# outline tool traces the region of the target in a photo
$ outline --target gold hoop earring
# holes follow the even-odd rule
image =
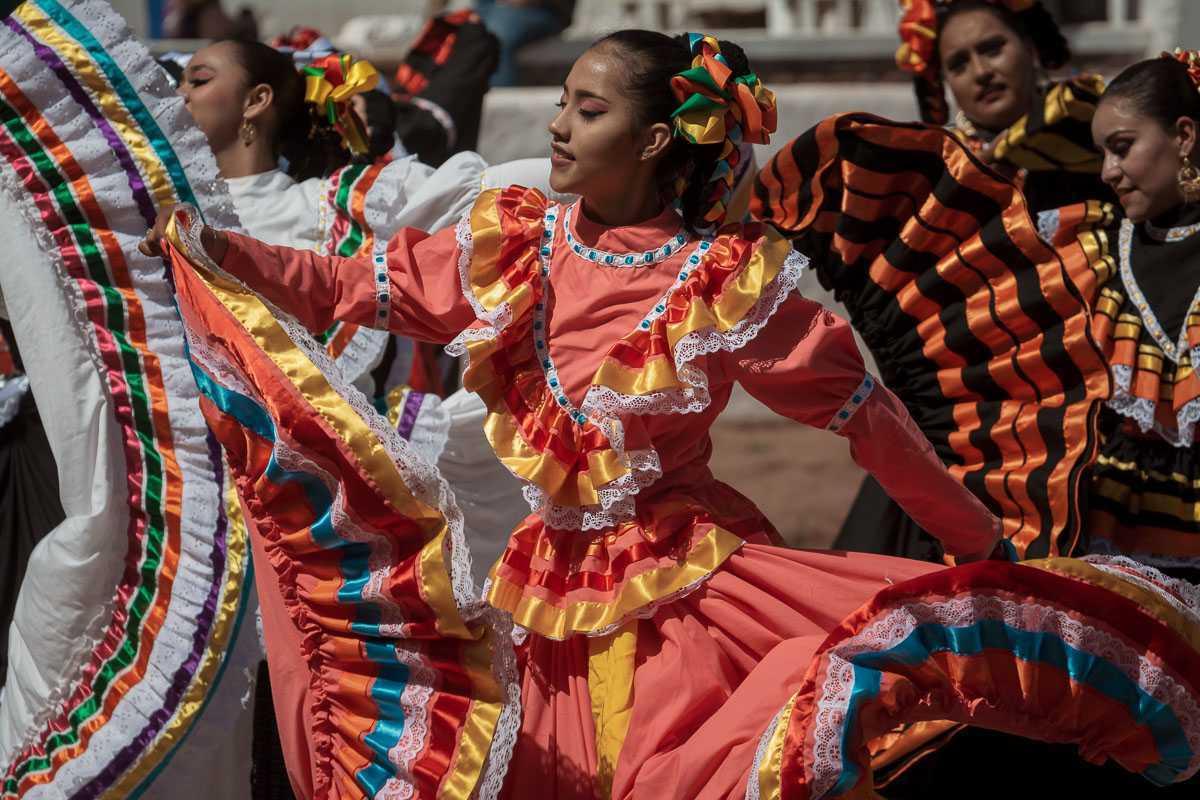
[[[1185,202],[1190,204],[1200,201],[1200,170],[1185,156],[1177,176],[1180,190]]]
[[[253,143],[257,135],[257,129],[254,123],[244,118],[239,129],[240,138],[244,144],[248,146]]]

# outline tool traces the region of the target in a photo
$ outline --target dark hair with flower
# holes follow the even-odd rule
[[[1200,122],[1200,52],[1179,49],[1173,53],[1165,52],[1159,57],[1137,62],[1120,72],[1107,87],[1100,102],[1112,102],[1118,99],[1131,103],[1139,115],[1156,121],[1164,130],[1173,132],[1180,117],[1189,117]]]
[[[896,62],[899,68],[914,75],[914,88],[923,121],[945,125],[949,116],[938,51],[938,38],[941,30],[948,20],[963,12],[984,9],[994,13],[1000,21],[1032,45],[1042,66],[1048,69],[1056,69],[1065,65],[1071,56],[1069,46],[1052,16],[1039,0],[900,0],[902,15],[898,30],[901,44],[896,53]]]
[[[355,94],[364,94],[374,89],[379,84],[379,73],[368,61],[355,59],[347,54],[325,56],[314,61],[303,70],[305,81],[305,101],[311,105],[330,127],[336,130],[351,153],[356,156],[366,155],[370,150],[363,122],[352,110],[350,100]]]
[[[625,29],[601,38],[592,47],[616,47],[626,56],[625,90],[638,108],[640,124],[663,122],[673,125],[676,139],[658,170],[662,193],[677,204],[688,228],[698,233],[710,233],[725,224],[731,193],[748,162],[745,158],[749,144],[765,144],[776,127],[775,97],[751,70],[744,52],[734,43],[699,34],[684,34],[674,37],[651,31]]]

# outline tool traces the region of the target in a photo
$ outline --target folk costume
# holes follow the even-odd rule
[[[782,415],[846,435],[854,453],[951,552],[978,552],[994,539],[996,520],[942,464],[894,395],[864,370],[846,324],[792,291],[808,260],[768,226],[737,226],[709,235],[691,233],[671,208],[640,224],[608,229],[588,219],[583,205],[552,202],[535,189],[485,191],[453,232],[403,231],[368,257],[325,258],[231,234],[220,266],[201,244],[202,220],[181,207],[168,230],[169,256],[209,422],[224,445],[252,526],[270,659],[291,666],[277,699],[292,783],[304,797],[420,796],[813,797],[860,791],[871,779],[862,743],[925,713],[1079,743],[1161,783],[1200,768],[1186,725],[1199,665],[1191,641],[1195,597],[1155,573],[1114,561],[987,562],[957,569],[878,556],[786,550],[754,504],[710,476],[708,430],[737,381]],[[453,345],[471,359],[463,381],[489,406],[484,429],[500,461],[525,482],[531,513],[513,532],[480,597],[469,582],[471,556],[450,487],[389,428],[363,412],[363,398],[325,369],[329,357],[304,333],[338,319]],[[713,39],[695,36],[693,68],[677,86],[684,108],[694,93],[731,136],[765,139],[772,100],[753,76],[731,76]],[[1141,692],[1179,709],[1152,736],[1144,723],[1122,724]],[[1071,680],[1097,681],[1110,673],[1121,690],[1085,698],[1098,713],[1083,715]],[[1036,694],[1005,676],[1026,659],[1024,642],[1038,642]],[[1094,355],[1073,338],[1064,359],[1085,362]],[[987,466],[1000,481],[1028,475],[1007,465]],[[1144,670],[1168,657],[1170,681]],[[295,323],[273,317],[265,302],[297,314]],[[946,653],[966,670],[943,669]]]
[[[1090,122],[1105,84],[1097,75],[1082,75],[1038,86],[1030,112],[1003,132],[980,129],[960,111],[950,117],[936,43],[942,15],[956,0],[903,0],[896,65],[911,74],[922,120],[947,127],[977,156],[987,144],[992,147],[990,166],[1020,187],[1040,234],[1051,236],[1058,226],[1057,209],[1083,201],[1115,202],[1115,197],[1099,178],[1101,157],[1091,140]],[[857,495],[835,543],[837,547],[938,561],[943,554],[935,539],[923,531],[868,476]],[[862,323],[877,333],[863,336],[876,360],[894,358],[897,344],[877,331],[887,323],[863,319]],[[1039,3],[1028,0],[995,0],[998,4],[1019,15],[1041,14],[1040,20],[1029,20],[1027,24],[1054,25]],[[1038,46],[1044,68],[1058,68],[1063,54]],[[915,398],[908,398],[910,411],[920,419],[922,412],[914,407]],[[854,297],[838,298],[849,306],[855,302]],[[852,320],[864,317],[850,309]],[[1055,551],[1035,548],[1034,552],[1046,553]]]

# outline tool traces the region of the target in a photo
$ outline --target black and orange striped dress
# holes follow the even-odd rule
[[[961,113],[950,131],[977,156],[987,143],[994,145],[991,167],[1021,188],[1029,214],[1042,234],[1057,227],[1058,208],[1089,200],[1116,201],[1110,190],[1099,180],[1100,155],[1091,143],[1090,122],[1104,85],[1099,76],[1083,75],[1040,88],[1030,113],[999,135],[975,128]],[[868,477],[860,488],[834,545],[841,549],[902,555],[925,560],[941,560],[942,552],[935,539],[922,530]],[[894,359],[896,346],[890,336],[882,335],[880,346],[870,345],[876,357]],[[892,324],[890,319],[868,318],[862,323],[875,328]],[[913,403],[940,403],[940,399],[913,397]],[[1037,545],[1030,555],[1050,553]]]
[[[1084,292],[1093,291],[1101,252],[1075,244],[1055,250],[1039,235],[1023,194],[1010,182],[983,165],[961,138],[934,126],[890,122],[864,113],[834,116],[782,148],[758,175],[752,213],[782,230],[809,259],[823,285],[849,310],[851,321],[874,354],[883,382],[901,398],[950,470],[1004,522],[1005,534],[1024,558],[1076,552],[1084,518],[1079,499],[1086,494],[1085,472],[1099,445],[1094,421],[1109,390],[1108,367],[1091,334]],[[864,525],[855,549],[931,558],[941,555],[915,535],[905,540],[905,527],[885,528],[879,514],[873,525]],[[878,508],[892,506],[880,490]]]
[[[1103,550],[1106,538],[1117,550],[1145,555],[1145,541],[1186,556],[1197,517],[1194,447],[1175,447],[1161,431],[1188,427],[1199,386],[1191,367],[1200,341],[1200,233],[1165,244],[1140,231],[1133,241],[1132,275],[1172,342],[1186,326],[1188,345],[1175,364],[1157,345],[1120,275],[1120,226],[1108,204],[1092,201],[1043,214],[1040,234],[1027,196],[981,164],[963,138],[936,128],[858,115],[834,116],[782,148],[757,176],[753,213],[783,229],[849,313],[880,366],[880,377],[905,403],[946,464],[1002,520],[1009,539],[1024,557]],[[898,738],[893,749],[876,752],[876,783],[888,798],[955,799],[977,782],[980,766],[1019,762],[1023,770],[988,769],[990,796],[1016,796],[1036,773],[1040,796],[1143,797],[1144,782],[1113,767],[1085,764],[1071,747],[1022,742],[1004,734],[945,725]],[[938,557],[912,522],[893,511],[893,527],[879,526],[894,505],[880,489],[874,526],[861,528],[863,548]],[[1150,430],[1143,430],[1131,403],[1123,406],[1120,386],[1154,406]],[[1178,228],[1200,222],[1200,208],[1160,223]],[[1193,796],[1191,783],[1155,791],[1154,798]],[[912,757],[939,748],[935,756],[915,763]]]

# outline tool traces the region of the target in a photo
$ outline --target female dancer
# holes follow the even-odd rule
[[[330,167],[348,159],[343,142],[306,100],[305,80],[289,56],[258,42],[222,41],[199,50],[188,63],[178,91],[207,138],[245,231],[264,242],[320,252],[347,254],[387,239],[404,224],[436,231],[460,219],[483,187],[513,182],[544,185],[548,162],[535,158],[490,169],[478,153],[461,152],[436,169],[412,157]],[[470,535],[477,545],[497,557],[504,540],[492,530],[509,530],[525,513],[518,485],[487,450],[480,430],[485,409],[475,396],[461,391],[442,403],[438,395],[409,388],[418,369],[417,342],[366,328],[332,325],[321,331],[345,378],[361,387],[405,438],[435,463],[444,457],[443,471],[460,485]],[[271,796],[272,769],[270,705],[256,715],[254,796]],[[266,671],[259,669],[259,703],[270,703]],[[370,86],[365,81],[354,89],[365,92]],[[293,175],[316,174],[298,182]]]
[[[734,46],[697,35],[680,40],[641,30],[601,38],[573,67],[552,125],[553,186],[583,198],[567,208],[520,186],[484,193],[453,234],[404,230],[370,258],[324,258],[208,228],[187,208],[163,215],[143,247],[168,243],[210,420],[240,472],[239,484],[255,527],[256,563],[272,565],[262,584],[269,658],[307,664],[309,675],[277,693],[291,777],[304,797],[446,790],[565,797],[754,796],[808,756],[785,755],[775,729],[806,717],[792,696],[805,685],[810,660],[837,621],[884,586],[918,576],[959,583],[995,570],[1012,599],[1009,570],[1039,570],[991,562],[965,572],[881,556],[781,550],[774,529],[746,498],[711,478],[707,431],[737,382],[790,419],[833,429],[850,439],[855,456],[963,561],[980,561],[996,550],[996,519],[943,467],[894,396],[865,372],[846,325],[792,291],[805,260],[767,227],[720,227],[737,142],[764,141],[774,122],[773,99]],[[380,431],[356,419],[354,395],[314,378],[321,356],[289,327],[272,327],[252,294],[214,271],[217,263],[313,329],[339,318],[462,346],[472,359],[464,381],[489,404],[485,432],[504,464],[525,480],[532,509],[491,571],[484,607],[457,583],[462,544],[443,488]],[[1076,727],[1069,735],[1026,702],[1020,715],[1046,734],[1093,741],[1104,754],[1123,749]],[[509,618],[517,624],[519,691],[505,684]],[[475,644],[488,642],[496,678],[481,677]],[[716,129],[722,143],[697,147],[691,142]],[[841,770],[842,761],[820,758],[816,771]],[[977,685],[940,698],[975,697]]]
[[[1192,367],[1200,356],[1196,310],[1200,281],[1200,175],[1196,142],[1200,116],[1200,65],[1194,52],[1139,62],[1122,72],[1103,95],[1092,124],[1096,143],[1105,152],[1102,176],[1119,198],[1123,218],[1089,237],[1105,249],[1093,329],[1113,371],[1114,390],[1100,419],[1101,450],[1091,472],[1088,524],[1092,551],[1125,553],[1165,568],[1179,568],[1190,581],[1200,582],[1200,469],[1196,460],[1195,431],[1200,415],[1200,385]]]
[[[1046,83],[1039,80],[1041,68],[1056,69],[1067,63],[1071,53],[1055,22],[1040,2],[1025,0],[913,0],[906,2],[896,63],[912,74],[922,120],[939,124],[949,123],[945,90],[948,86],[958,109],[950,128],[982,158],[1021,187],[1038,225],[1054,226],[1053,209],[1090,199],[1110,200],[1112,196],[1099,177],[1100,155],[1092,143],[1089,124],[1103,82],[1096,76],[1080,76],[1064,82]],[[868,476],[852,506],[834,545],[841,548],[935,560],[942,558],[936,540],[920,529]],[[890,357],[869,343],[876,360]]]
[[[760,176],[758,215],[789,231],[823,277],[842,290],[870,345],[886,347],[885,373],[920,419],[941,455],[1005,520],[1006,534],[1023,553],[1085,549],[1091,532],[1099,530],[1106,548],[1165,566],[1187,553],[1187,452],[1170,446],[1187,417],[1175,413],[1185,405],[1161,390],[1157,372],[1137,376],[1136,368],[1177,374],[1149,336],[1139,352],[1142,318],[1151,319],[1128,252],[1142,243],[1132,222],[1075,237],[1080,225],[1112,224],[1112,214],[1096,201],[1061,210],[1058,258],[1051,270],[1029,269],[1046,245],[1032,236],[1032,221],[1018,199],[1017,207],[983,190],[987,170],[937,131],[849,115],[831,120],[783,150]],[[1133,67],[1096,111],[1097,142],[1106,148],[1106,176],[1132,216],[1186,213],[1180,179],[1188,180],[1195,102],[1186,64],[1163,60]],[[1079,787],[1138,790],[1117,771],[1086,766],[1069,751],[1042,746],[1035,748],[977,731],[962,734],[888,787],[888,796],[941,797],[971,779],[981,753],[1028,765],[1043,763],[1041,786],[1049,793]],[[929,727],[894,739],[880,758],[894,759],[917,739],[928,739]],[[1108,243],[1120,239],[1119,227],[1126,231],[1124,280],[1108,280],[1117,269]],[[1017,791],[1022,779],[997,774],[990,784],[1000,793]],[[1089,478],[1087,469],[1096,450],[1121,455],[1102,459]],[[1172,312],[1181,330],[1188,300],[1180,300]],[[1124,307],[1127,287],[1134,286],[1141,301]],[[1107,399],[1106,423],[1096,432],[1096,414]],[[1107,280],[1093,316],[1091,300]],[[1145,541],[1135,538],[1139,523],[1148,532]],[[1001,479],[1005,465],[1021,465]],[[1172,548],[1156,555],[1150,544]],[[1179,388],[1179,377],[1160,383]],[[1172,487],[1171,470],[1183,473]],[[1143,256],[1160,244],[1142,245]]]

